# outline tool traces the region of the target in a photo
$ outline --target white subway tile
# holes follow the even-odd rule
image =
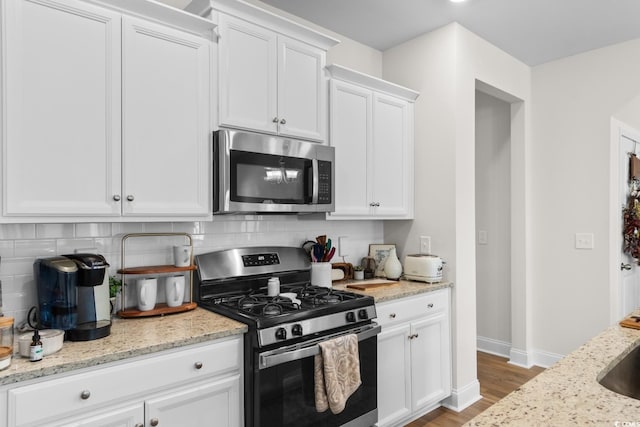
[[[36,224],[36,238],[40,239],[63,238],[73,238],[75,230],[74,224]]]
[[[66,254],[70,254],[74,253],[76,249],[91,249],[96,248],[93,238],[86,238],[84,239],[60,239],[56,241],[57,250],[57,254],[61,255]]]
[[[14,255],[14,241],[12,240],[0,240],[0,257],[3,258],[13,257]]]
[[[80,224],[75,224],[75,237],[81,238],[86,237],[110,237],[112,232],[112,224],[108,223],[82,223]]]
[[[142,233],[144,229],[144,223],[112,223],[112,236],[115,236],[130,233]]]
[[[44,239],[40,240],[15,240],[15,257],[50,257],[56,255],[56,241],[52,239]]]
[[[0,239],[33,239],[36,237],[35,230],[35,224],[2,224],[0,227]]]

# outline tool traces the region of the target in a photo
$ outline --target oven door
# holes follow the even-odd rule
[[[367,427],[377,423],[377,335],[380,331],[380,326],[373,323],[293,346],[256,354],[254,377],[253,427],[280,427],[331,426]],[[318,342],[345,334],[357,334],[359,342],[359,355],[362,384],[348,399],[344,410],[338,414],[333,414],[330,409],[322,413],[316,412],[314,390],[314,356],[320,353]]]

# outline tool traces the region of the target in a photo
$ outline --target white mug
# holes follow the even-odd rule
[[[180,245],[176,246],[173,246],[174,261],[174,265],[178,267],[185,267],[191,265],[191,255],[192,247],[189,245]]]
[[[157,278],[144,278],[136,281],[137,293],[138,309],[141,311],[149,311],[155,308],[157,293]]]
[[[176,307],[182,305],[184,296],[185,282],[185,277],[182,275],[175,276],[171,276],[165,278],[165,288],[166,300],[167,306],[172,307]]]

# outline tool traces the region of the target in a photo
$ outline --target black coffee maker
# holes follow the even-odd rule
[[[38,302],[38,324],[40,329],[61,329],[65,331],[65,339],[72,341],[87,341],[105,337],[110,334],[111,322],[107,268],[109,265],[103,256],[96,254],[72,254],[51,258],[37,259],[34,264],[34,272],[37,284]]]

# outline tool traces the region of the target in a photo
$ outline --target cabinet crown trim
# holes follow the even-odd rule
[[[250,21],[250,22],[295,38],[325,50],[340,43],[340,40],[331,36],[298,23],[290,19],[284,17],[241,0],[193,0],[184,10],[202,16],[206,16],[212,12],[220,12]]]
[[[419,92],[385,80],[336,64],[331,64],[326,67],[331,77],[337,79],[365,86],[373,90],[384,92],[394,96],[399,97],[411,102],[414,102],[420,94]]]
[[[217,25],[210,20],[195,15],[157,1],[141,0],[84,0],[85,2],[108,8],[116,11],[133,15],[146,20],[150,20],[195,34],[200,35],[210,35]]]

